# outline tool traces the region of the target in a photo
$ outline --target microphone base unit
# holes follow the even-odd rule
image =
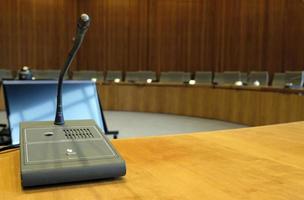
[[[94,120],[73,120],[66,121],[64,125],[59,126],[52,123],[54,122],[26,122],[20,123],[20,150],[21,172],[21,181],[23,187],[28,187],[53,184],[109,178],[116,178],[126,175],[126,167],[125,162],[113,146],[109,140],[97,125]]]

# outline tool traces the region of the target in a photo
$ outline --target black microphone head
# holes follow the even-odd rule
[[[31,69],[28,67],[27,66],[23,66],[21,69],[20,71],[19,69],[18,75],[18,79],[21,80],[31,80],[33,79],[33,75]]]
[[[88,28],[90,24],[90,18],[87,14],[83,13],[83,15],[82,13],[78,21],[77,28],[81,31],[86,31]]]

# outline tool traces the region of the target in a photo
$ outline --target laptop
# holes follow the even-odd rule
[[[23,81],[10,80],[6,81],[3,81],[3,85],[8,124],[8,128],[11,135],[12,144],[19,144],[19,123],[27,121],[54,121],[56,109],[57,85],[57,81],[53,81],[49,80],[45,81]],[[89,81],[72,81],[64,81],[63,88],[63,108],[65,120],[76,120],[93,119],[104,132],[108,132],[101,105],[99,99],[99,97],[95,82]]]

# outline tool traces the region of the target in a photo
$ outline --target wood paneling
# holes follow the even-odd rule
[[[284,25],[285,7],[289,2],[288,0],[267,0],[265,2],[266,6],[264,11],[267,21],[263,24],[264,36],[263,40],[262,49],[260,49],[262,56],[262,64],[257,66],[256,70],[266,70],[272,73],[277,72],[283,72],[286,70],[290,69],[290,66],[284,66],[284,57],[285,53],[284,49],[286,48],[284,45],[284,33],[285,29]],[[304,69],[304,63],[298,65],[303,67],[300,67],[294,70]]]
[[[304,1],[300,0],[288,0],[288,4],[286,6],[286,11],[284,23],[285,24],[284,41],[284,66],[291,70],[304,69],[304,57],[303,53],[304,45]]]
[[[57,68],[63,64],[70,48],[71,48],[72,40],[76,27],[75,21],[76,17],[76,2],[72,0],[2,0],[0,8],[1,17],[0,22],[0,67],[18,69],[23,65],[27,65],[33,68]]]
[[[91,16],[92,20],[92,24],[88,32],[86,40],[79,54],[79,69],[118,70],[142,70],[147,69],[148,53],[147,39],[148,37],[148,0],[114,0],[97,1],[93,0],[85,1],[79,1],[79,14],[85,12]]]
[[[222,120],[254,126],[290,122],[304,120],[304,103],[303,90],[295,91],[285,90],[265,88],[246,88],[224,87],[195,86],[171,85],[144,85],[124,84],[114,85],[100,85],[100,97],[104,110],[110,110],[127,111],[148,112],[165,113],[183,115]]]
[[[28,65],[37,68],[55,68],[62,66],[71,45],[71,39],[75,31],[75,26],[78,14],[85,12],[92,17],[92,23],[75,63],[73,69],[120,70],[153,70],[158,72],[172,70],[192,71],[201,70],[211,70],[215,71],[234,70],[248,71],[253,70],[267,70],[272,73],[288,70],[304,70],[304,58],[303,54],[304,44],[304,2],[300,0],[189,0],[79,0],[2,0],[0,11],[3,16],[0,20],[0,67],[11,67],[18,68],[22,65]]]
[[[79,60],[79,68],[91,65],[96,65],[99,59],[105,59],[99,69],[148,70],[162,71],[175,70],[191,71],[200,70],[212,70],[216,71],[233,70],[249,71],[254,70],[267,70],[272,73],[287,70],[304,70],[304,61],[301,50],[304,44],[303,16],[304,11],[303,2],[299,0],[288,1],[284,0],[248,0],[244,1],[238,0],[191,0],[187,1],[173,0],[146,0],[142,1],[128,0],[122,2],[115,0],[110,4],[106,1],[88,0],[79,0],[79,8],[105,19],[93,30],[106,36],[93,37],[88,36],[88,40],[92,43],[88,48],[84,48]],[[106,57],[98,56],[91,57],[100,48],[108,52]],[[108,37],[106,42],[100,42],[102,37]],[[108,6],[106,13],[102,10],[103,6]],[[100,45],[95,48],[91,48],[96,44]],[[116,50],[108,46],[116,46]]]

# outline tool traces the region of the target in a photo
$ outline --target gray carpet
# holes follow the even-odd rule
[[[240,128],[247,127],[243,125],[225,122],[217,120],[212,120],[200,118],[182,116],[176,115],[160,114],[148,113],[128,112],[104,111],[105,116],[108,126],[109,130],[119,130],[119,138],[138,137],[158,135],[163,135],[184,133],[199,132],[212,131],[219,130]]]
[[[217,120],[211,120],[207,119],[165,114],[144,113],[130,112],[104,111],[105,116],[109,130],[119,130],[119,138],[139,137],[159,135],[164,135],[184,133],[199,132],[211,131],[229,129],[242,128],[247,126],[238,124],[230,123]],[[6,114],[5,112],[0,112],[0,123],[7,123]]]

